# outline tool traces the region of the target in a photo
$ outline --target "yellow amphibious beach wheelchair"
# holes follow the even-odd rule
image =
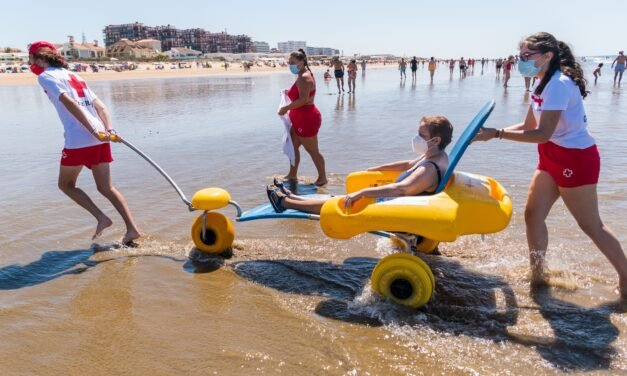
[[[332,197],[323,205],[320,216],[291,210],[276,214],[269,202],[244,212],[225,189],[217,188],[207,188],[196,192],[190,203],[175,183],[160,167],[127,141],[121,141],[137,152],[161,172],[177,191],[190,210],[202,210],[201,214],[192,225],[191,233],[194,244],[201,251],[213,254],[229,252],[235,235],[232,223],[224,214],[213,211],[231,205],[237,209],[236,221],[241,222],[260,219],[288,218],[318,220],[324,233],[331,238],[346,239],[366,232],[390,238],[412,252],[433,253],[440,242],[453,242],[461,235],[497,233],[508,225],[512,212],[512,202],[506,190],[493,178],[462,172],[454,172],[456,166],[473,138],[492,112],[495,104],[491,100],[480,111],[463,132],[449,155],[450,164],[435,194],[424,196],[401,197],[377,203],[374,199],[361,199],[348,211],[344,209],[343,197]],[[413,253],[397,253],[385,257],[378,262],[372,273],[372,288],[381,294],[402,305],[410,307],[420,307],[431,300],[435,285],[434,276],[429,266]],[[346,181],[346,193],[354,192],[363,188],[393,183],[400,172],[356,172],[348,175]]]

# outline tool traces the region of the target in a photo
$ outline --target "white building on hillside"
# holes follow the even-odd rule
[[[306,50],[307,46],[305,41],[289,41],[285,42],[279,42],[278,44],[278,48],[280,52],[285,53],[290,53],[299,49],[301,49]]]
[[[28,53],[26,52],[0,52],[0,62],[27,62],[29,58]]]
[[[106,49],[98,45],[98,41],[94,39],[93,43],[76,43],[71,35],[67,42],[57,47],[57,52],[67,60],[72,59],[97,59],[104,58],[106,54]]]
[[[255,49],[255,52],[260,53],[269,53],[270,51],[270,47],[268,43],[266,42],[259,41],[255,41],[254,40],[253,45]]]
[[[200,57],[203,52],[181,47],[177,47],[163,53],[171,59],[191,59]]]
[[[329,56],[336,56],[340,55],[340,51],[336,49],[324,47],[307,47],[306,50],[307,55],[312,56],[320,55]]]

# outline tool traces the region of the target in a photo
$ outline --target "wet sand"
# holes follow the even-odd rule
[[[346,241],[326,238],[315,221],[284,220],[235,223],[236,241],[233,259],[197,263],[188,230],[198,213],[190,213],[162,177],[123,145],[114,145],[113,182],[125,196],[145,236],[139,249],[109,249],[107,245],[122,238],[123,226],[118,214],[97,192],[88,171],[83,172],[78,183],[115,222],[94,247],[89,239],[96,221],[56,189],[57,168],[62,144],[62,128],[51,104],[38,86],[0,87],[3,147],[0,153],[0,249],[0,363],[3,375],[44,374],[183,374],[198,375],[273,374],[388,375],[450,374],[623,374],[627,372],[627,313],[616,303],[614,270],[576,224],[560,201],[548,217],[550,240],[548,263],[555,288],[530,292],[523,211],[528,183],[538,161],[534,146],[497,141],[470,146],[458,169],[497,178],[512,195],[515,210],[508,229],[487,237],[466,236],[440,247],[443,256],[423,256],[436,275],[436,293],[428,306],[413,311],[389,303],[371,292],[368,278],[378,259],[394,251],[387,240],[365,234]],[[282,126],[276,115],[279,91],[292,84],[293,76],[286,73],[99,82],[89,84],[109,107],[117,130],[156,160],[174,178],[188,196],[203,187],[222,186],[246,209],[266,201],[264,187],[276,175],[287,173],[287,160],[281,153]],[[429,85],[427,68],[419,70],[418,82],[399,82],[397,69],[378,69],[357,77],[357,96],[336,95],[335,82],[318,82],[316,102],[324,118],[319,141],[331,182],[322,192],[341,193],[347,173],[392,160],[411,158],[411,141],[421,115],[444,114],[455,124],[455,138],[484,103],[493,97],[498,103],[486,126],[502,127],[522,120],[529,102],[521,78],[515,74],[506,92],[490,68],[482,75],[479,69],[463,81],[439,66],[433,85]],[[601,178],[598,189],[602,217],[625,247],[627,240],[626,210],[627,174],[623,167],[627,129],[621,119],[627,119],[626,91],[611,88],[611,77],[603,76],[586,101],[587,115],[602,156]],[[304,151],[300,177],[305,182],[315,180],[315,169]],[[233,209],[221,211],[234,220]]]
[[[262,67],[254,66],[247,73],[240,64],[234,64],[226,70],[218,64],[213,64],[212,68],[206,68],[196,67],[194,63],[192,68],[180,69],[170,69],[169,63],[164,63],[165,68],[162,70],[157,70],[151,65],[149,70],[145,69],[150,65],[142,64],[140,68],[135,70],[118,72],[111,70],[101,70],[95,73],[90,71],[78,73],[88,82],[97,81],[130,80],[145,79],[179,78],[202,77],[219,75],[220,76],[243,76],[254,75],[269,73],[284,73],[289,71],[287,67],[282,67],[278,66],[274,68],[265,66]],[[0,74],[0,86],[37,85],[37,77],[28,71],[27,72],[15,74],[11,73],[4,73]],[[329,67],[313,66],[312,70],[321,74]],[[383,64],[372,64],[367,66],[367,70],[383,68]]]

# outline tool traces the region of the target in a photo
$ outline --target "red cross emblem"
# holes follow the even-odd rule
[[[84,98],[85,96],[84,89],[87,89],[87,85],[84,81],[80,81],[75,75],[71,74],[69,74],[70,80],[69,80],[71,88],[75,89],[79,97]]]
[[[543,102],[543,99],[534,95],[532,95],[531,99],[538,104],[539,107],[541,107]]]
[[[574,174],[572,170],[568,168],[567,168],[563,170],[563,176],[567,178],[571,178],[573,175]]]

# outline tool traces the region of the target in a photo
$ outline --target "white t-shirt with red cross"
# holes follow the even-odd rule
[[[71,114],[60,100],[60,96],[65,93],[78,104],[94,129],[99,132],[104,132],[105,128],[94,107],[94,102],[97,98],[95,94],[89,89],[84,81],[75,73],[62,68],[48,67],[45,71],[38,76],[38,82],[45,92],[56,109],[64,127],[65,148],[70,149],[82,148],[97,145],[101,143],[96,137]]]
[[[532,94],[531,101],[531,106],[537,123],[539,124],[542,110],[561,110],[562,112],[555,130],[549,141],[566,148],[584,149],[594,145],[595,141],[589,132],[587,126],[587,118],[581,94],[579,88],[571,78],[558,70],[553,75],[539,96]]]

